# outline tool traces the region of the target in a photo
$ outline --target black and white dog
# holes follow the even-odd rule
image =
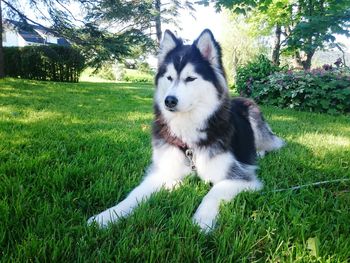
[[[256,178],[256,157],[270,151],[278,149],[284,145],[284,141],[275,135],[264,120],[259,108],[253,101],[243,98],[230,99],[221,57],[221,49],[210,30],[204,30],[192,45],[186,45],[167,29],[162,40],[158,57],[158,72],[156,76],[156,89],[154,99],[154,109],[155,115],[152,140],[153,150],[153,161],[142,183],[131,192],[123,201],[99,214],[90,218],[89,223],[95,222],[101,226],[106,226],[111,222],[116,222],[119,218],[129,215],[138,204],[163,187],[171,189],[193,170],[205,181],[213,184],[212,188],[204,198],[193,217],[194,223],[198,224],[205,233],[214,227],[221,202],[230,200],[242,191],[262,189],[262,183]]]

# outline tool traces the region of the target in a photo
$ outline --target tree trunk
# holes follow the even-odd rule
[[[299,51],[295,51],[294,55],[293,56],[293,68],[297,69],[301,69],[303,68],[302,61],[300,54],[300,52]]]
[[[311,51],[307,53],[306,54],[306,59],[307,60],[303,61],[303,69],[305,70],[309,70],[311,68],[311,64],[312,58],[315,52],[315,50],[314,50],[312,51]]]
[[[302,69],[306,70],[310,70],[311,66],[312,58],[316,50],[313,50],[309,51],[304,53],[306,54],[302,55],[301,55],[299,51],[297,51],[295,52],[293,64],[294,68]]]
[[[155,6],[156,14],[155,21],[156,33],[158,44],[160,44],[162,36],[161,23],[161,0],[155,0]]]
[[[275,37],[273,50],[272,55],[272,62],[277,66],[281,65],[280,64],[280,57],[281,39],[281,26],[278,24],[276,25],[275,34],[274,38]]]
[[[0,1],[0,79],[5,77],[4,68],[4,60],[3,43],[3,36],[2,38],[3,31],[2,14],[1,0]]]

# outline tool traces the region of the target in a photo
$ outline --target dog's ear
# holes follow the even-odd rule
[[[175,36],[170,30],[166,30],[164,33],[162,41],[161,41],[159,50],[158,55],[158,63],[161,64],[164,60],[166,56],[169,52],[177,47],[177,46],[182,44],[182,41]]]
[[[212,33],[209,29],[205,29],[200,35],[194,42],[193,45],[195,45],[199,50],[203,57],[207,60],[213,65],[215,66],[219,66],[220,64],[220,47],[218,43],[216,41]]]

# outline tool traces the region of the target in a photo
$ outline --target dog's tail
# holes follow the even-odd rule
[[[259,156],[264,156],[268,152],[277,150],[281,148],[286,144],[284,140],[274,134],[274,133],[268,124],[265,120],[258,106],[254,103],[252,103],[249,108],[249,119],[254,135],[256,149]]]

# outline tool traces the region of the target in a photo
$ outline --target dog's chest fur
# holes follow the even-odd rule
[[[169,131],[172,135],[177,137],[178,138],[190,147],[195,147],[195,146],[200,140],[204,140],[207,138],[207,134],[201,129],[205,125],[197,120],[193,120],[190,114],[188,114],[184,113],[189,116],[178,116],[172,119],[168,123]]]
[[[158,139],[168,141],[166,137],[169,136],[176,137],[189,147],[194,148],[198,146],[201,141],[205,141],[208,138],[206,128],[207,128],[208,110],[200,109],[188,112],[179,113],[175,115],[170,113],[160,111],[159,107],[155,104],[155,120],[153,126],[153,138],[157,140]]]

